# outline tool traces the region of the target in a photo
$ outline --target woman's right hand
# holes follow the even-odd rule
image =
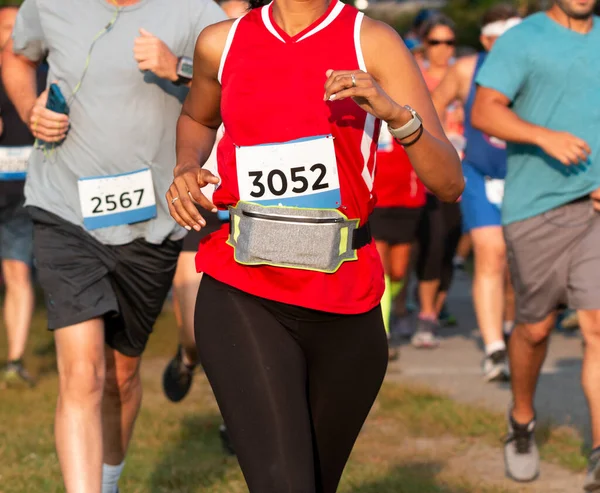
[[[201,192],[201,188],[209,184],[219,184],[219,179],[209,171],[196,164],[178,164],[174,170],[174,179],[166,195],[167,202],[169,209],[171,215],[177,223],[189,231],[192,229],[199,231],[206,225],[206,222],[197,209],[196,204],[216,214],[217,209],[213,203]]]

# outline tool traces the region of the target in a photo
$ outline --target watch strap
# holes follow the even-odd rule
[[[417,132],[422,125],[422,121],[416,111],[409,107],[405,106],[411,113],[413,117],[411,120],[398,129],[394,129],[390,127],[388,127],[391,135],[396,139],[401,140],[406,138]]]

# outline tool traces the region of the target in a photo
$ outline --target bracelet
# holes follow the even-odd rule
[[[406,148],[413,145],[420,140],[420,139],[423,134],[424,130],[424,126],[422,125],[421,125],[417,133],[416,137],[412,140],[406,143],[401,142],[400,140],[394,137],[394,140],[399,144]]]

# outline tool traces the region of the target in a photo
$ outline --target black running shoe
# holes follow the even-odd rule
[[[22,360],[9,361],[2,371],[0,377],[5,384],[10,387],[35,387],[35,381],[23,366]]]
[[[226,455],[235,456],[235,451],[232,444],[228,434],[226,426],[222,423],[219,428],[219,434],[221,441],[222,447]]]
[[[189,391],[193,382],[194,372],[196,365],[189,366],[183,363],[182,355],[183,347],[180,345],[174,358],[168,364],[163,374],[163,389],[166,396],[171,402],[179,402],[185,398]]]

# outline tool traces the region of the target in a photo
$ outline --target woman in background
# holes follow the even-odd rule
[[[439,345],[438,331],[440,314],[444,306],[453,275],[453,260],[461,234],[461,218],[459,205],[455,203],[442,203],[432,193],[427,193],[425,205],[418,230],[419,252],[417,263],[418,295],[420,308],[416,331],[412,338],[412,344],[418,348],[433,348]],[[420,66],[429,91],[433,91],[445,76],[454,58],[456,39],[454,22],[443,14],[435,14],[424,23],[421,33],[421,38],[425,48],[426,62]],[[448,138],[460,152],[464,146],[462,136],[462,110],[459,106],[449,109],[442,124]]]

